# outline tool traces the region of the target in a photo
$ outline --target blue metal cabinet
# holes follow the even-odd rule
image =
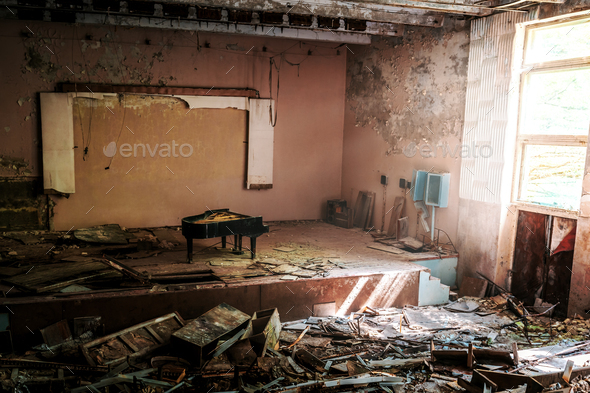
[[[427,205],[443,208],[448,207],[448,201],[450,181],[450,173],[428,173],[427,175],[424,198]]]
[[[424,200],[424,195],[428,172],[421,170],[413,170],[412,185],[411,193],[413,201],[420,201]]]

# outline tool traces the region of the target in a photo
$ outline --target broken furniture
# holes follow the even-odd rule
[[[267,348],[277,349],[281,329],[281,325],[278,310],[275,308],[255,312],[247,328],[243,338],[248,338],[254,349],[254,352],[260,357],[264,357],[266,352]]]
[[[353,209],[347,206],[346,200],[340,199],[336,199],[332,200],[327,200],[327,222],[334,225],[345,228],[349,229],[353,227]]]
[[[172,334],[172,340],[173,346],[177,349],[179,354],[187,358],[195,361],[199,367],[203,365],[206,360],[211,358],[221,340],[227,340],[236,336],[236,334],[246,328],[250,320],[250,316],[235,308],[227,304],[222,303],[195,319],[186,324],[187,325]]]
[[[484,385],[491,388],[492,392],[503,390],[511,389],[517,386],[521,386],[526,384],[526,393],[554,392],[561,393],[565,393],[570,392],[570,381],[580,376],[584,377],[590,374],[590,368],[581,368],[574,371],[566,367],[565,371],[553,373],[527,375],[509,374],[495,371],[479,370],[474,370],[471,382],[459,379],[459,385],[470,391],[475,391],[470,389],[483,389]]]
[[[431,360],[433,363],[438,361],[455,364],[461,364],[471,369],[478,363],[483,364],[496,365],[506,367],[516,365],[518,357],[517,351],[517,347],[513,346],[513,359],[509,351],[496,349],[476,348],[470,343],[467,349],[446,349],[436,350],[434,344],[432,340],[430,344],[431,354]]]
[[[186,217],[182,219],[182,233],[187,241],[187,258],[190,263],[192,261],[193,245],[193,239],[206,239],[222,237],[222,248],[226,248],[226,236],[234,235],[234,248],[241,253],[242,249],[242,236],[250,237],[250,244],[251,258],[254,259],[256,251],[256,238],[261,235],[269,232],[269,227],[263,224],[262,216],[249,216],[237,213],[231,212],[227,209],[217,209],[215,210],[210,210],[202,214],[193,216]]]
[[[354,212],[354,217],[353,222],[354,226],[366,229],[370,229],[369,228],[372,218],[373,209],[376,196],[375,192],[365,191],[359,191],[357,199],[355,203]]]
[[[117,365],[128,359],[140,358],[169,343],[171,335],[179,329],[185,326],[185,322],[178,314],[174,312],[155,319],[150,320],[96,340],[80,345],[80,350],[90,365],[94,366],[99,365]]]

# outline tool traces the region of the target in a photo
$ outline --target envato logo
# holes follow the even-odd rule
[[[437,145],[425,144],[418,146],[413,142],[412,142],[402,150],[405,156],[410,158],[415,156],[419,151],[422,158],[435,158],[441,156],[444,158],[449,157],[453,158],[457,157],[466,158],[490,158],[493,154],[492,146],[488,144],[484,145],[477,145],[473,141],[471,145],[465,144],[459,144],[454,146],[454,149],[447,143]]]
[[[141,156],[142,157],[146,157],[146,152],[152,158],[158,155],[161,157],[179,157],[189,158],[193,153],[193,149],[192,145],[186,143],[179,145],[173,139],[171,144],[166,143],[162,144],[156,144],[153,148],[148,144],[141,143],[132,145],[127,143],[120,145],[118,151],[121,156],[127,158],[132,156],[135,157]],[[115,156],[117,152],[117,146],[115,140],[102,149],[105,156],[110,158]],[[178,153],[176,149],[176,148],[178,148]]]

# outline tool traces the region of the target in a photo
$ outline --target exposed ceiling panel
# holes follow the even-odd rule
[[[332,0],[299,1],[289,0],[62,0],[0,0],[0,19],[38,20],[67,23],[103,24],[189,30],[252,35],[263,35],[304,40],[329,41],[362,44],[369,44],[371,35],[399,36],[403,34],[405,24],[437,28],[443,26],[445,15],[451,15],[476,18],[499,12],[526,12],[515,8],[523,4],[533,5],[543,2],[562,3],[566,0],[539,0],[535,1],[513,0],[382,0],[360,1]]]

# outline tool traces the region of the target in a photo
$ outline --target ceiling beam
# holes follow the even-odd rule
[[[392,15],[412,13],[424,16],[424,12],[438,12],[477,16],[483,16],[491,14],[493,10],[487,7],[463,4],[454,1],[442,0],[417,1],[409,0],[384,0],[358,1],[330,0],[303,1],[287,0],[180,0],[180,2],[201,6],[248,10],[260,12],[267,12],[307,14],[329,17],[350,18],[385,22],[400,23],[391,19]]]

